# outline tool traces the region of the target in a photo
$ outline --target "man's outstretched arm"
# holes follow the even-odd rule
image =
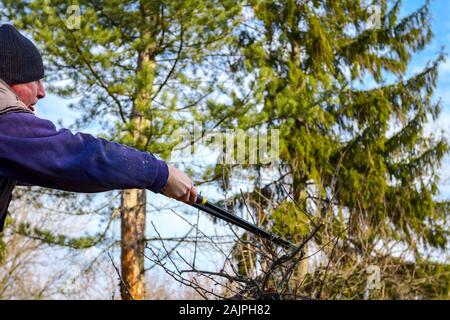
[[[0,173],[5,176],[13,178],[24,183],[74,192],[99,192],[118,189],[145,188],[157,193],[161,192],[170,197],[186,202],[195,202],[196,193],[191,181],[188,177],[174,167],[169,166],[163,161],[158,159],[148,152],[142,152],[135,149],[86,134],[80,133],[75,134],[66,129],[57,130],[52,122],[38,118],[34,115],[26,113],[10,113],[0,118]]]

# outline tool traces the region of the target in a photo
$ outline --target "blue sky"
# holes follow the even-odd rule
[[[433,41],[426,49],[415,56],[411,64],[410,71],[417,71],[426,64],[427,61],[436,57],[441,48],[444,47],[444,52],[449,53],[450,45],[450,21],[449,17],[450,9],[450,1],[446,0],[432,0],[431,4],[432,22],[432,29],[435,35]],[[446,113],[450,113],[450,60],[441,66],[438,87],[435,95],[442,98],[446,107],[444,111]],[[409,12],[419,7],[424,1],[420,0],[405,0],[403,6],[404,12]]]
[[[450,1],[446,0],[434,0],[431,2],[432,24],[432,29],[434,34],[434,38],[432,42],[425,50],[414,57],[410,70],[418,70],[430,60],[436,57],[442,47],[447,56],[447,61],[441,65],[439,72],[439,78],[437,88],[435,94],[436,98],[441,98],[443,103],[443,109],[440,118],[434,123],[430,125],[430,131],[437,135],[441,130],[450,142],[450,56],[448,56],[450,52]],[[444,161],[440,173],[441,177],[440,190],[442,198],[450,198],[450,156],[447,156]],[[424,1],[412,0],[408,0],[403,2],[405,11],[415,10]]]

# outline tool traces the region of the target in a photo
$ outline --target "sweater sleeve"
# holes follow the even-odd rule
[[[107,191],[116,189],[145,188],[158,194],[165,185],[168,178],[168,171],[167,164],[149,153],[139,151],[133,148],[112,142],[83,133],[73,133],[66,129],[57,130],[53,123],[47,120],[41,119],[32,114],[24,113],[10,113],[0,118],[0,174],[15,179],[23,183],[68,191],[89,193]]]

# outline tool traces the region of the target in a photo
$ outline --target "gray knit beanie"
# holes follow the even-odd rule
[[[44,77],[44,67],[41,56],[37,48],[32,42],[17,31],[12,25],[6,24],[0,26],[0,78],[9,84],[15,84],[26,83],[39,80]]]

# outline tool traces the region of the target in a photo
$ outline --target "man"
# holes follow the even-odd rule
[[[44,68],[40,54],[32,42],[22,35],[12,26],[7,24],[0,26],[0,233],[3,228],[8,207],[14,187],[19,184],[34,185],[68,191],[85,193],[134,188],[147,189],[187,203],[195,203],[197,193],[192,182],[185,174],[148,153],[81,133],[74,134],[66,129],[56,130],[54,124],[34,115],[36,102],[46,96],[42,79],[44,75]]]

